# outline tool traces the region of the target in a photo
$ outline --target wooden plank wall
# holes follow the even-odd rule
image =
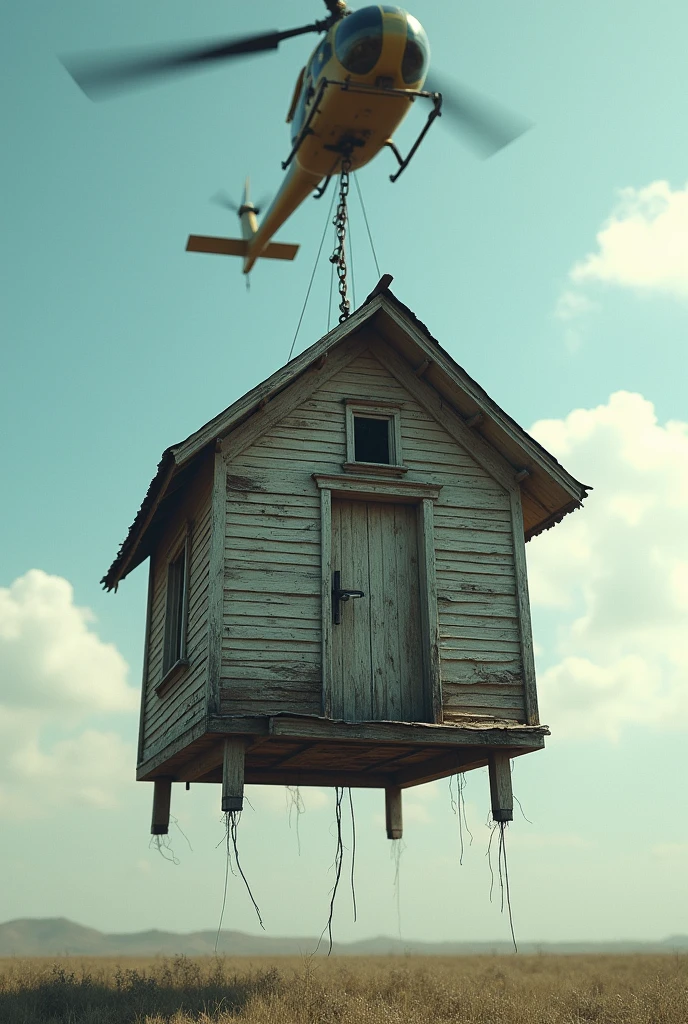
[[[466,713],[524,720],[523,689],[509,495],[398,383],[369,351],[358,357],[228,464],[226,549],[221,708],[227,714],[264,714],[284,711],[307,714],[322,714],[320,572],[320,498],[311,474],[341,474],[346,457],[344,398],[371,399],[401,407],[402,447],[407,479],[441,484],[443,489],[435,510],[436,559],[444,714],[446,722]]]
[[[153,590],[149,636],[148,670],[145,685],[142,760],[154,755],[183,731],[197,722],[206,712],[207,643],[209,560],[211,517],[210,474],[207,467],[203,467],[198,477],[186,486],[184,500],[170,516],[156,547],[152,578]],[[168,557],[171,548],[189,520],[191,522],[187,643],[188,668],[158,695],[154,690],[162,678],[163,646]]]

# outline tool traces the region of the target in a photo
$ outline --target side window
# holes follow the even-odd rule
[[[400,412],[398,408],[379,405],[373,402],[359,402],[347,399],[346,407],[347,461],[348,465],[357,464],[396,467],[402,467],[402,459],[400,425]]]
[[[188,529],[184,539],[168,563],[163,660],[163,677],[180,662],[184,662],[186,658],[186,643],[188,588],[189,535]]]

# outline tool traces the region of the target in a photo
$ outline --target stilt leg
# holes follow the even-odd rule
[[[245,748],[246,744],[243,738],[225,739],[224,750],[222,797],[222,812],[243,810]]]
[[[388,839],[401,839],[403,834],[402,803],[402,790],[398,787],[394,786],[385,788],[386,831]]]
[[[151,830],[151,835],[168,835],[170,815],[171,787],[173,780],[166,778],[154,780],[153,808]]]
[[[513,821],[513,801],[510,758],[508,753],[499,751],[492,751],[489,756],[489,774],[491,795],[492,813],[494,821]]]

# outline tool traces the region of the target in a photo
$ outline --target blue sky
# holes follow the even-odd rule
[[[306,203],[278,236],[302,245],[295,264],[259,264],[247,293],[238,262],[184,253],[187,233],[237,233],[233,217],[208,201],[222,187],[237,196],[248,173],[256,195],[276,191],[289,141],[284,119],[310,40],[286,42],[278,53],[93,105],[76,90],[55,55],[117,46],[212,38],[301,24],[323,14],[315,1],[242,5],[220,2],[99,5],[37,1],[0,10],[1,111],[5,155],[0,166],[2,505],[3,550],[0,565],[0,815],[3,819],[1,918],[62,915],[110,930],[213,927],[218,921],[224,873],[219,795],[211,786],[178,795],[173,808],[194,850],[173,830],[178,867],[148,849],[150,787],[132,782],[147,574],[140,568],[113,597],[98,586],[134,516],[164,447],[184,437],[287,360],[327,212],[326,201]],[[393,289],[487,392],[595,490],[584,510],[528,547],[542,713],[554,732],[544,753],[517,760],[513,781],[531,825],[518,815],[508,836],[516,931],[524,939],[658,938],[688,930],[685,872],[688,838],[684,809],[688,668],[684,620],[688,611],[686,339],[688,320],[688,138],[685,132],[687,10],[678,0],[593,3],[444,3],[421,0],[411,9],[429,33],[433,65],[533,120],[534,129],[489,162],[477,161],[437,123],[407,173],[390,186],[391,158],[383,154],[359,176],[381,269],[394,275]],[[410,938],[506,938],[509,926],[489,899],[487,779],[473,772],[465,792],[474,841],[459,867],[457,828],[445,782],[409,795],[401,874],[401,932]],[[324,925],[333,856],[333,793],[307,793],[299,857],[282,790],[256,791],[241,824],[242,856],[271,934],[313,934]],[[335,927],[339,939],[397,931],[398,922],[381,795],[357,794],[359,923],[354,927],[343,896]],[[304,348],[327,330],[330,266],[323,259],[295,349]],[[356,197],[351,220],[356,298],[360,301],[378,280]],[[248,899],[232,877],[225,927],[257,929]],[[399,136],[407,144],[422,121],[416,111]]]

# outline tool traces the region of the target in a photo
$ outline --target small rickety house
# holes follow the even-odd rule
[[[153,832],[167,832],[171,782],[223,782],[222,809],[239,810],[246,783],[384,788],[389,836],[401,835],[401,789],[489,764],[494,817],[511,818],[510,758],[543,747],[547,728],[539,725],[524,544],[581,505],[587,489],[494,403],[390,291],[388,276],[350,318],[184,441],[166,450],[141,508],[103,583],[110,590],[148,557],[150,573],[137,778],[155,781]]]

